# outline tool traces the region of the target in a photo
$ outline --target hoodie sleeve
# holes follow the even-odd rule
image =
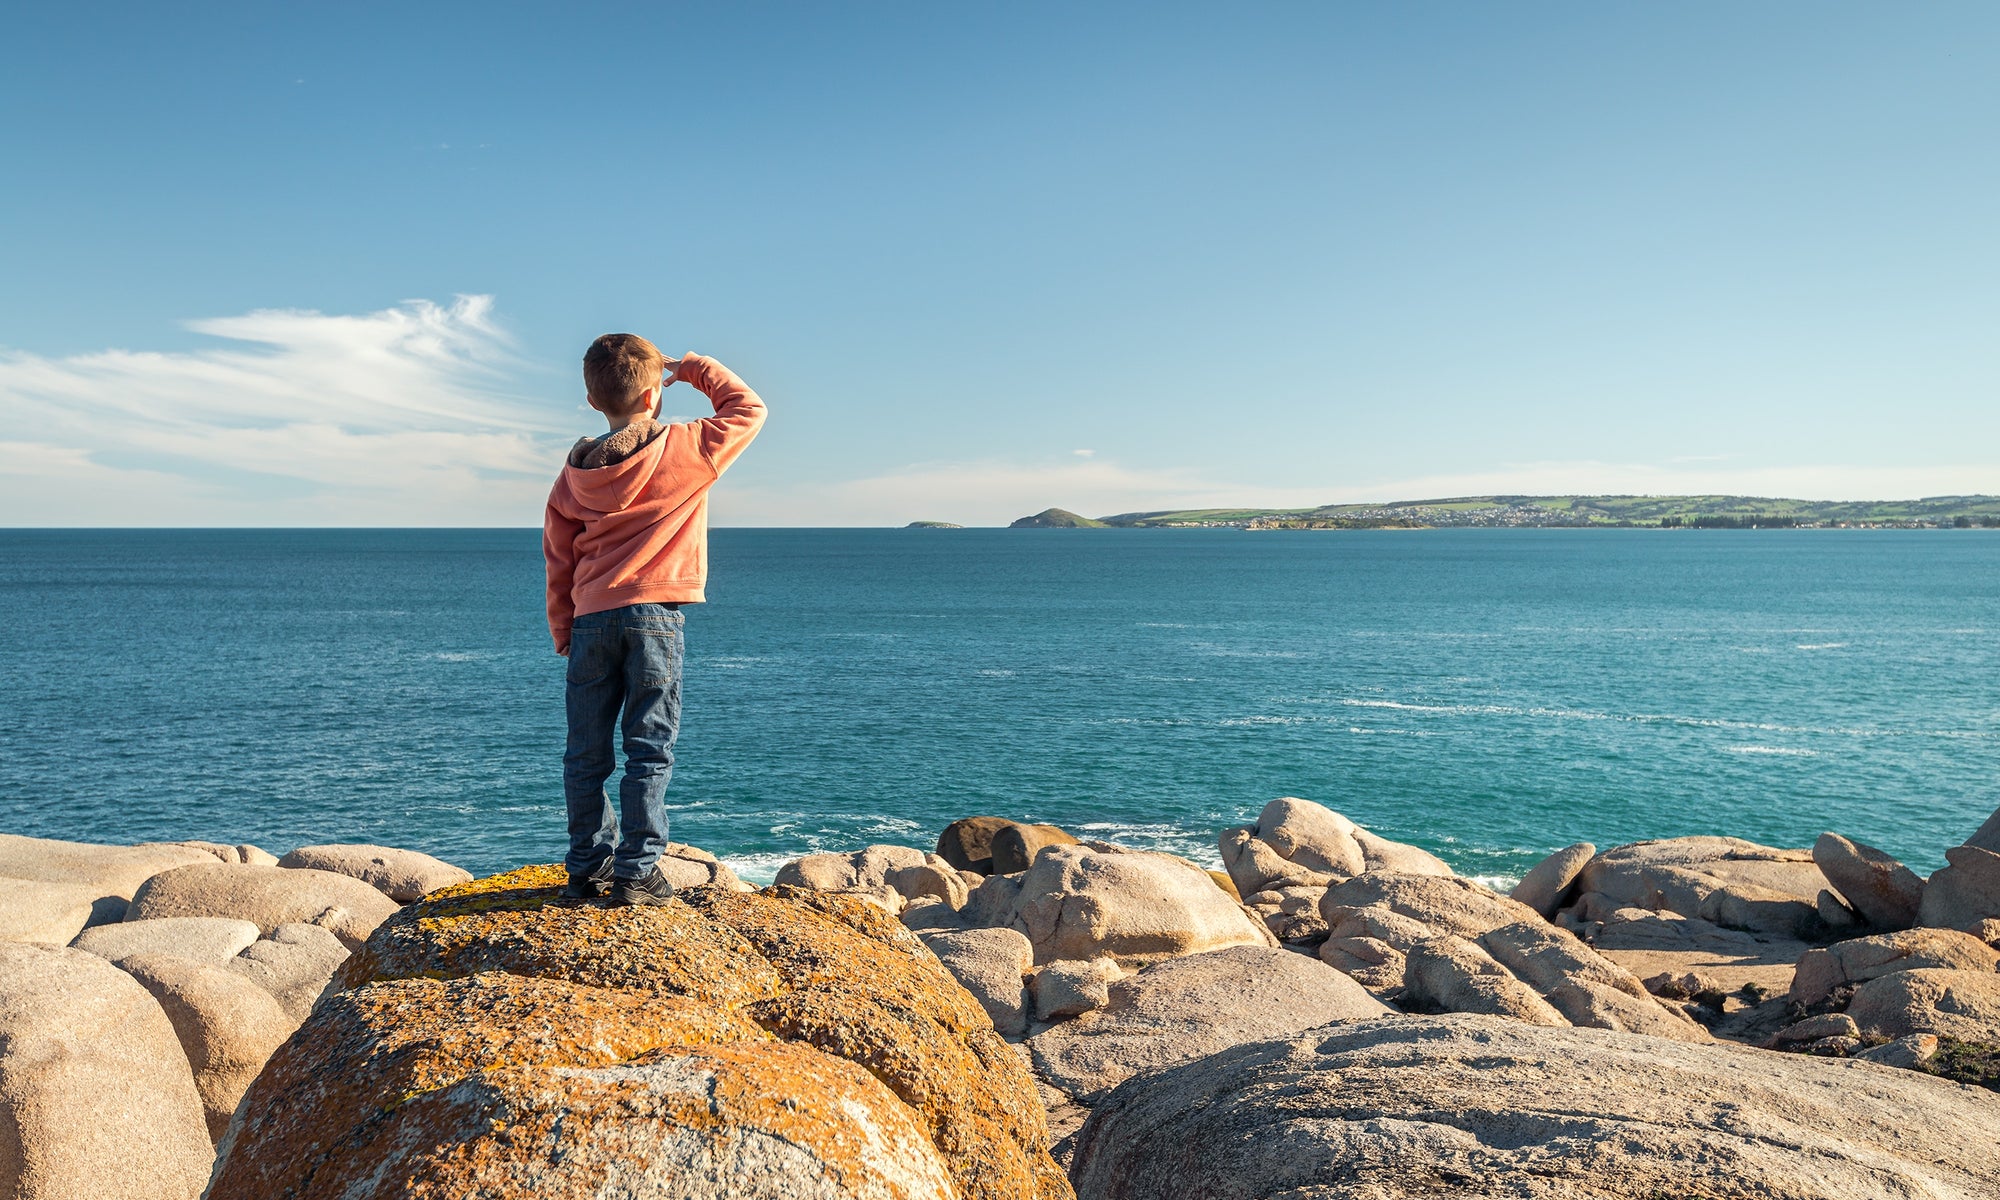
[[[765,419],[766,408],[760,397],[729,369],[712,359],[690,353],[681,358],[676,377],[705,394],[714,406],[715,416],[693,422],[703,457],[719,476],[755,437]]]
[[[561,481],[552,492],[545,511],[543,546],[546,566],[546,605],[549,628],[558,654],[566,655],[569,651],[574,614],[573,587],[577,555],[575,543],[585,527],[561,511],[556,504],[556,492],[561,490]]]

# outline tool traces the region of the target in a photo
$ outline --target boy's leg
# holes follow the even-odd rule
[[[624,661],[626,697],[623,726],[626,766],[620,794],[620,838],[613,869],[618,879],[637,880],[650,874],[667,841],[667,820],[664,802],[673,767],[673,748],[680,720],[683,619],[681,611],[658,605],[636,605],[629,610],[635,617],[626,625]]]
[[[616,839],[615,815],[603,786],[614,769],[613,735],[625,689],[621,640],[617,626],[609,614],[588,614],[578,618],[572,632],[565,687],[568,728],[563,774],[568,819],[569,847],[564,864],[571,875],[588,875],[600,868],[613,852]]]

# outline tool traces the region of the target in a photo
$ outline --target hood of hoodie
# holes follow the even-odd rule
[[[622,429],[600,438],[580,440],[570,453],[564,466],[563,478],[578,501],[600,512],[615,512],[625,510],[642,494],[660,466],[667,441],[668,426],[656,424],[642,434],[643,442],[619,458],[616,453],[624,448],[615,444]],[[584,466],[583,463],[601,461],[606,458],[616,459],[599,466]]]

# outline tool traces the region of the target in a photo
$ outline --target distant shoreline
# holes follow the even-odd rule
[[[1823,501],[1741,496],[1524,496],[1506,495],[1325,506],[1303,509],[1224,508],[1125,513],[1091,519],[1057,507],[1015,520],[1008,528],[1236,528],[1248,530],[1359,530],[1457,528],[1855,529],[2000,529],[2000,495],[1949,496],[1897,501]]]

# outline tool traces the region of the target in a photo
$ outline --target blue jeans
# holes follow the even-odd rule
[[[563,761],[570,845],[565,864],[570,874],[592,874],[616,848],[612,867],[617,878],[637,880],[649,874],[667,842],[667,820],[664,802],[674,763],[673,748],[680,721],[684,618],[675,606],[637,604],[575,617],[566,672],[567,746]],[[625,765],[615,817],[604,787],[614,769],[613,728],[622,728]]]

